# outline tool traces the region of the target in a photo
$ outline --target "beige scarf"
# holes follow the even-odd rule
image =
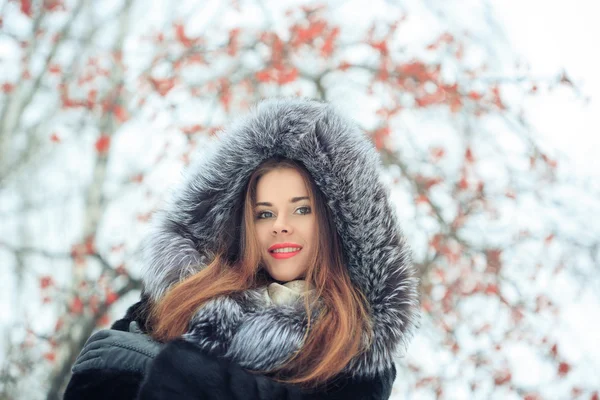
[[[288,305],[293,303],[305,295],[313,295],[317,292],[313,287],[309,288],[305,280],[300,279],[281,284],[274,282],[270,283],[266,288],[265,295],[271,303],[278,305]]]

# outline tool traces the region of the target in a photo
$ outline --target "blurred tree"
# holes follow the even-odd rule
[[[395,393],[409,398],[421,391],[437,398],[456,398],[455,389],[481,399],[496,393],[535,399],[558,393],[598,396],[592,381],[562,379],[574,373],[553,330],[561,320],[561,299],[577,297],[577,283],[597,284],[594,266],[598,266],[598,234],[578,235],[587,222],[579,209],[598,210],[598,198],[581,184],[561,175],[556,153],[546,147],[528,123],[524,105],[529,97],[561,87],[576,89],[565,72],[544,80],[529,76],[526,66],[516,62],[485,1],[469,10],[485,27],[465,26],[446,10],[426,1],[420,5],[377,3],[279,3],[258,1],[152,3],[129,0],[108,2],[15,0],[0,2],[1,53],[0,96],[0,258],[2,264],[12,267],[7,283],[16,300],[6,326],[4,359],[0,379],[1,398],[60,398],[74,360],[89,334],[117,318],[138,295],[141,287],[136,249],[152,211],[160,205],[181,169],[195,157],[202,157],[202,145],[228,122],[264,96],[297,95],[329,100],[359,121],[383,156],[390,187],[421,273],[424,318],[417,345],[429,347],[428,359],[410,354],[400,364]],[[514,369],[515,346],[524,344],[530,356],[552,371],[553,385],[540,378],[528,386]],[[571,282],[556,293],[556,280]],[[594,360],[583,360],[581,367],[591,366]]]

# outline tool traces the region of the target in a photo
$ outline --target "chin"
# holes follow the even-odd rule
[[[279,282],[288,282],[299,279],[303,279],[305,278],[301,278],[302,274],[283,274],[271,273],[269,270],[269,275],[275,280]]]
[[[284,282],[284,283],[292,281],[300,278],[295,277],[283,276],[275,275],[271,277],[278,282]]]

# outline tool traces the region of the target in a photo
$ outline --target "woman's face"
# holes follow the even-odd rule
[[[286,168],[271,171],[262,176],[258,181],[256,191],[256,204],[254,216],[255,220],[256,233],[260,246],[261,254],[267,271],[272,278],[281,282],[287,282],[297,279],[303,279],[312,253],[315,249],[317,223],[312,204],[313,199],[310,198],[301,175],[294,169]],[[271,252],[272,246],[289,242],[283,250],[288,252],[290,247],[300,251],[289,253]]]

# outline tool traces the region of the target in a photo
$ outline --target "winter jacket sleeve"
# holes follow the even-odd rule
[[[386,373],[368,380],[355,380],[341,377],[326,388],[310,392],[301,390],[298,386],[279,383],[263,375],[252,374],[234,362],[202,352],[196,345],[178,339],[167,344],[154,360],[142,384],[139,394],[138,400],[195,399],[218,400],[265,400],[286,399],[290,400],[351,399],[389,399],[396,372],[393,367]]]
[[[136,324],[132,321],[129,331],[125,332],[113,329],[102,330],[92,335],[87,341],[76,360],[72,368],[72,376],[65,391],[64,400],[95,399],[130,400],[135,398],[146,371],[159,351],[162,345],[143,334],[137,328]]]

